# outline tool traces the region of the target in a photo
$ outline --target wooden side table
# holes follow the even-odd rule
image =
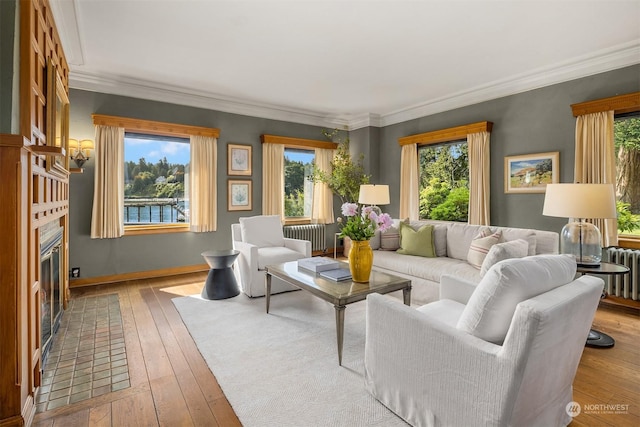
[[[599,266],[591,267],[578,266],[576,271],[583,275],[585,274],[602,275],[619,275],[628,274],[630,270],[629,268],[623,265],[607,262],[601,262]],[[586,346],[598,348],[609,348],[614,346],[615,340],[610,336],[602,332],[591,329],[587,339]],[[605,297],[605,293],[603,289],[603,298]]]

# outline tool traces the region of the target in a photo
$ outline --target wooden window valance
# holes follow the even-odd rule
[[[614,114],[619,114],[640,111],[640,91],[628,94],[610,97],[571,105],[573,116],[576,117],[583,115],[607,111],[614,111]]]
[[[467,138],[467,135],[485,131],[491,133],[493,122],[484,121],[475,123],[417,134],[399,138],[398,141],[401,146],[410,144],[427,145],[455,141]]]
[[[282,144],[290,147],[311,148],[336,149],[338,144],[333,142],[298,138],[263,134],[261,137],[261,141],[264,145],[265,143],[276,144]]]
[[[220,134],[220,129],[170,123],[147,120],[113,116],[94,114],[92,116],[94,125],[112,126],[124,128],[128,132],[137,132],[164,136],[169,135],[182,137],[199,136],[204,136],[218,138]]]

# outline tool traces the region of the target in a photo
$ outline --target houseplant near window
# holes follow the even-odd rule
[[[312,174],[308,179],[315,183],[317,182],[326,184],[332,192],[340,198],[342,203],[353,202],[358,201],[359,195],[360,185],[369,183],[369,175],[365,175],[363,163],[364,154],[360,154],[357,160],[351,156],[349,145],[350,141],[347,136],[343,141],[338,138],[339,129],[335,129],[330,132],[326,130],[321,131],[328,140],[338,139],[338,146],[331,162],[331,171],[327,172],[319,169],[314,162]],[[348,256],[351,246],[351,242],[348,238],[344,240],[343,255]]]
[[[364,174],[364,167],[362,163],[364,156],[362,153],[357,160],[354,160],[350,154],[349,145],[349,137],[339,142],[335,154],[331,163],[331,171],[328,172],[318,169],[314,162],[312,174],[309,178],[314,183],[318,182],[327,184],[330,190],[340,198],[342,203],[358,201],[360,185],[369,183],[369,175]],[[333,132],[329,132],[323,129],[323,133],[328,139],[333,140],[339,131],[336,128]]]
[[[372,206],[363,207],[355,203],[344,203],[342,206],[342,213],[346,219],[338,218],[338,222],[341,230],[340,237],[349,237],[352,241],[352,246],[348,256],[350,269],[353,282],[368,283],[372,267],[373,255],[369,242],[378,228],[383,232],[387,230],[392,224],[392,220],[390,216],[385,213],[378,214]]]

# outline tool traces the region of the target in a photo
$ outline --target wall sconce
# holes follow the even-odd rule
[[[69,139],[68,144],[69,146],[70,158],[74,161],[78,168],[82,168],[85,162],[90,159],[91,151],[94,147],[94,141],[87,139],[83,140]]]

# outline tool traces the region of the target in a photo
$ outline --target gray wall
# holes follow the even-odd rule
[[[16,0],[1,0],[0,5],[0,123],[0,133],[13,134],[18,134],[18,118],[19,110],[17,93],[19,84],[19,58],[18,54],[19,34],[18,16],[17,11],[18,5]]]
[[[83,278],[201,264],[205,262],[200,254],[207,250],[231,248],[230,226],[241,217],[261,214],[262,198],[262,181],[261,173],[262,155],[260,135],[264,133],[278,135],[323,140],[321,128],[317,127],[238,115],[191,107],[78,90],[70,90],[70,136],[77,139],[94,138],[94,128],[91,117],[94,113],[200,126],[219,128],[217,168],[219,172],[217,188],[218,200],[218,218],[217,231],[209,233],[180,233],[128,236],[116,239],[91,239],[90,234],[93,197],[94,159],[84,164],[84,174],[70,174],[70,267],[80,267]],[[228,212],[226,208],[227,198],[227,143],[246,144],[253,146],[253,211]]]
[[[119,239],[90,240],[90,228],[94,172],[93,159],[86,164],[84,174],[72,174],[70,186],[70,266],[81,267],[82,278],[199,264],[203,262],[200,253],[206,250],[231,248],[230,225],[240,217],[260,214],[262,199],[261,165],[262,161],[259,136],[264,133],[312,139],[323,139],[321,128],[317,127],[231,114],[197,108],[84,91],[72,90],[70,94],[71,107],[70,128],[71,138],[93,138],[94,131],[91,114],[95,113],[220,128],[221,135],[218,141],[218,231],[211,233],[183,233],[124,237]],[[352,154],[365,153],[365,170],[372,175],[372,183],[390,184],[392,204],[382,210],[398,217],[400,152],[398,138],[414,134],[486,120],[494,123],[491,139],[491,222],[495,225],[533,228],[560,231],[566,220],[541,216],[544,194],[503,194],[504,156],[553,151],[560,151],[560,182],[569,182],[573,180],[575,119],[570,110],[570,104],[632,92],[640,90],[640,65],[605,73],[384,127],[359,129],[350,133]],[[253,145],[253,212],[226,212],[226,146],[227,142]],[[333,225],[327,229],[327,245],[333,246],[333,234],[337,228]],[[336,212],[339,213],[339,199],[335,198]]]
[[[621,69],[489,101],[385,127],[380,130],[380,142],[384,155],[379,164],[380,183],[390,184],[391,204],[385,210],[395,217],[399,214],[400,148],[397,138],[430,131],[482,121],[494,122],[491,136],[491,221],[492,225],[534,228],[559,232],[567,220],[542,216],[544,194],[504,194],[504,156],[556,151],[560,152],[560,182],[572,182],[574,168],[575,122],[570,105],[591,100],[640,91],[640,65]]]

